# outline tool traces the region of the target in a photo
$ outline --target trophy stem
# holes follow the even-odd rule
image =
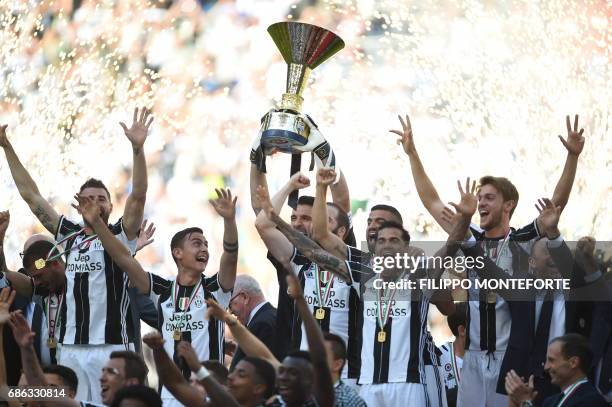
[[[287,74],[286,93],[283,95],[281,103],[281,109],[288,109],[296,112],[300,112],[302,107],[303,99],[302,95],[307,83],[311,70],[310,68],[303,64],[290,63],[287,67]]]

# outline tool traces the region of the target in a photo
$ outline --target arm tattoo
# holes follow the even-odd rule
[[[350,278],[345,265],[341,260],[324,250],[308,237],[294,229],[277,215],[275,212],[272,212],[271,219],[277,226],[280,232],[295,246],[297,250],[307,258],[317,264],[324,269],[334,273],[344,280],[350,282]]]
[[[35,206],[37,207],[33,208],[33,212],[38,219],[45,228],[52,233],[55,233],[55,229],[56,225],[53,224],[51,219],[48,215],[44,210],[44,209],[39,206]]]
[[[4,243],[0,242],[0,273],[7,271],[4,252],[3,248],[3,244]]]

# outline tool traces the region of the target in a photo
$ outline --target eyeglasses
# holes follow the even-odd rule
[[[244,292],[240,292],[234,295],[234,296],[230,298],[228,305],[231,307],[232,302],[238,297],[245,294]]]

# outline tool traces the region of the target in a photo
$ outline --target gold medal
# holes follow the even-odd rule
[[[381,343],[384,343],[386,340],[386,332],[384,331],[379,331],[377,335],[377,341]]]
[[[487,303],[491,304],[495,304],[497,299],[497,294],[493,292],[488,292],[487,295]]]
[[[317,320],[323,320],[325,317],[325,310],[322,308],[318,308],[315,313],[315,316]]]
[[[182,336],[182,335],[181,331],[177,330],[175,330],[173,334],[173,339],[176,341],[180,341]]]
[[[44,268],[46,266],[46,262],[43,258],[36,260],[34,264],[36,269],[36,270],[40,270]]]
[[[57,347],[56,339],[52,337],[50,338],[48,338],[47,344],[49,349],[53,349]]]

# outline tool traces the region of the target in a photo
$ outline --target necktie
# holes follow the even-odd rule
[[[535,357],[534,375],[539,376],[543,375],[543,363],[545,359],[548,345],[550,329],[553,311],[553,292],[549,290],[546,294],[542,306],[539,318],[535,335],[534,353]]]

